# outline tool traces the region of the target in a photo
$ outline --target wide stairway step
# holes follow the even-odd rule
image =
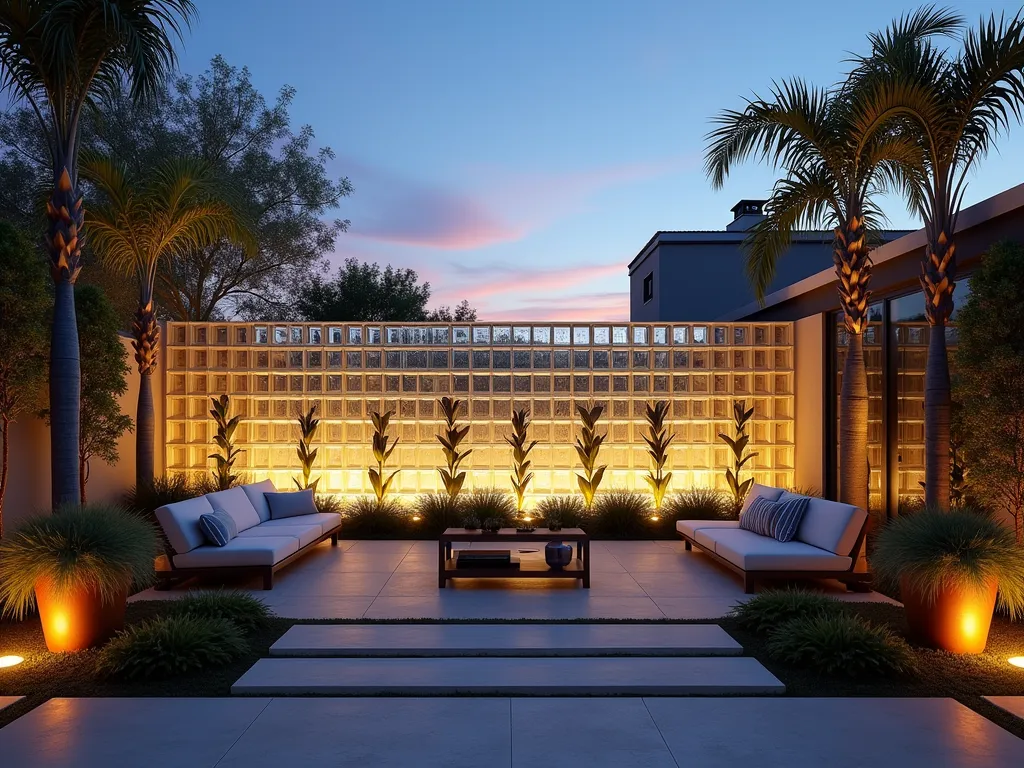
[[[742,654],[742,647],[718,625],[678,624],[521,624],[463,624],[445,623],[423,624],[373,624],[294,625],[270,649],[271,656],[362,657],[538,656],[734,656]]]
[[[469,694],[476,695],[566,696],[571,695],[677,695],[782,694],[785,686],[753,657],[728,657],[692,657],[488,658],[271,658],[258,660],[232,687],[232,694],[263,695],[394,695],[416,696]]]

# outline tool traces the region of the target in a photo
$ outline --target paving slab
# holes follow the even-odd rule
[[[1024,719],[1024,696],[984,696],[983,698],[998,707],[1019,718]]]
[[[866,766],[941,768],[1007,768],[1024,765],[1024,742],[980,715],[952,699],[938,698],[746,698],[676,699],[648,698],[644,701],[679,765],[721,768],[752,766],[759,768],[862,768]]]
[[[7,707],[21,700],[24,696],[0,696],[0,711]]]
[[[269,703],[269,699],[249,698],[54,698],[42,704],[0,730],[0,765],[29,768],[172,768],[214,766],[228,751]]]
[[[441,657],[448,656],[534,656],[733,656],[742,654],[742,647],[718,625],[630,624],[388,624],[294,625],[270,649],[270,656],[351,657],[372,656]]]
[[[785,686],[753,657],[664,657],[512,658],[472,657],[466,658],[261,658],[232,687],[232,694],[261,695],[384,695],[410,696],[471,694],[482,695],[571,696],[578,695],[664,695],[783,694]]]

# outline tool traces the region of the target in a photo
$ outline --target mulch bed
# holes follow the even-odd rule
[[[857,681],[840,678],[822,678],[815,673],[774,662],[767,656],[765,638],[742,630],[729,618],[716,621],[742,644],[747,655],[755,657],[787,685],[787,695],[803,697],[845,696],[870,697],[952,697],[1023,739],[1024,722],[983,700],[982,695],[1024,695],[1024,670],[1011,667],[1005,659],[1024,654],[1024,625],[995,617],[986,653],[971,657],[915,648],[920,675],[912,678],[878,678]],[[317,622],[274,619],[269,627],[249,637],[249,651],[243,658],[219,668],[168,680],[130,682],[98,678],[95,672],[97,650],[71,654],[50,654],[46,650],[38,620],[33,617],[21,622],[0,621],[0,655],[14,653],[25,657],[25,662],[16,667],[0,670],[0,695],[23,695],[27,698],[0,711],[0,728],[52,697],[159,697],[163,696],[217,697],[230,695],[230,686],[258,659],[267,655],[270,646],[294,623],[353,623],[365,620]],[[902,608],[885,604],[857,603],[847,607],[875,624],[884,624],[901,633],[906,631]],[[131,623],[163,614],[167,606],[161,601],[129,603],[126,620]],[[383,622],[388,623],[421,623],[429,620]],[[491,623],[484,620],[460,623]]]

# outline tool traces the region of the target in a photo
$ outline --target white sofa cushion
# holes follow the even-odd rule
[[[214,509],[205,495],[196,498],[170,504],[156,509],[155,515],[169,543],[177,554],[183,554],[203,545],[206,541],[199,525],[200,516],[204,514],[212,514]]]
[[[738,521],[728,520],[677,520],[676,525],[677,531],[686,535],[691,538],[695,538],[695,532],[700,529],[705,528],[737,528],[739,525]]]
[[[281,536],[291,536],[297,538],[301,549],[320,537],[322,533],[320,524],[314,523],[305,525],[296,524],[291,526],[270,526],[262,525],[251,528],[239,534],[239,538],[268,536],[272,537]]]
[[[259,516],[244,490],[240,487],[234,487],[229,489],[207,494],[208,499],[213,508],[227,513],[235,522],[239,533],[260,524],[261,520]]]
[[[794,539],[842,556],[850,555],[860,532],[867,518],[867,512],[855,506],[816,498],[811,498]]]
[[[292,536],[271,537],[267,536],[245,536],[241,535],[222,547],[202,546],[185,553],[175,555],[173,559],[174,565],[181,568],[200,567],[260,566],[274,565],[297,551],[299,547],[299,540]]]
[[[270,479],[266,479],[261,482],[240,486],[245,493],[258,515],[261,521],[265,522],[271,518],[269,506],[264,494],[268,492],[276,492],[276,488]]]
[[[695,541],[715,553],[716,547],[713,535],[716,530],[724,530],[722,529],[709,529],[704,528],[696,530],[694,537]]]
[[[737,529],[703,529],[697,533],[714,540],[716,554],[747,571],[815,571],[841,571],[850,569],[852,560],[799,541],[783,542],[745,530]]]
[[[754,482],[751,487],[741,506],[740,515],[744,513],[755,498],[765,498],[770,501],[778,501],[783,493],[782,489],[761,485]]]
[[[316,514],[292,517],[288,518],[272,519],[262,523],[261,527],[275,527],[280,526],[285,527],[297,525],[304,525],[315,524],[319,525],[321,529],[321,534],[327,532],[335,528],[340,524],[342,519],[340,514],[334,513],[318,513]]]

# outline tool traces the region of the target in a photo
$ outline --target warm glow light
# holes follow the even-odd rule
[[[422,519],[420,515],[413,515],[412,517],[412,521],[414,522],[418,522]]]
[[[972,613],[967,613],[962,617],[961,624],[961,630],[964,636],[971,639],[978,631],[978,620],[976,615]]]
[[[654,514],[649,517],[650,522],[657,522],[660,520],[660,516],[656,514]]]
[[[68,634],[69,628],[69,624],[67,616],[62,612],[57,612],[53,617],[51,626],[51,630],[58,636],[62,637]]]
[[[1020,668],[1024,668],[1024,656],[1016,656],[1008,659],[1008,663],[1013,666]]]
[[[6,668],[16,666],[24,661],[23,657],[16,655],[8,655],[0,657],[0,668]]]

